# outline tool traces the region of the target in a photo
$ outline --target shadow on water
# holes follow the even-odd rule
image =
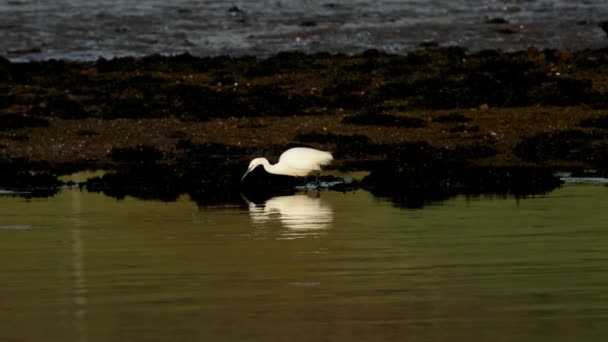
[[[517,198],[545,194],[559,187],[562,182],[551,169],[531,167],[468,167],[460,169],[422,168],[403,169],[398,172],[393,165],[389,164],[376,170],[363,180],[363,188],[370,190],[374,196],[388,198],[398,206],[410,208],[421,208],[431,203],[444,201],[461,194],[472,196],[486,194],[506,196],[512,196]]]
[[[547,167],[533,166],[501,167],[475,165],[475,161],[497,153],[492,147],[477,147],[449,150],[433,147],[426,143],[408,143],[391,148],[386,159],[375,163],[371,168],[370,174],[361,181],[361,188],[368,190],[376,196],[390,199],[398,206],[413,208],[420,208],[430,203],[444,201],[459,194],[474,195],[491,194],[520,197],[544,194],[559,187],[562,182],[555,174],[555,170]]]
[[[78,183],[60,181],[53,173],[32,173],[25,171],[4,171],[0,188],[10,191],[11,195],[29,198],[53,196],[63,187],[76,186],[86,191],[99,192],[116,199],[123,199],[128,196],[146,200],[173,201],[185,193],[201,207],[225,204],[247,205],[266,203],[272,199],[293,195],[304,190],[314,193],[327,190],[345,192],[363,189],[378,197],[390,199],[397,207],[421,208],[429,204],[443,201],[460,194],[472,195],[493,194],[508,196],[523,197],[546,193],[560,186],[561,182],[552,169],[533,167],[502,168],[446,165],[438,162],[434,164],[428,160],[421,164],[392,161],[377,162],[372,168],[369,175],[360,180],[326,176],[320,177],[318,185],[314,176],[303,179],[281,176],[269,175],[259,168],[252,172],[242,184],[239,179],[247,166],[241,163],[230,163],[216,164],[208,160],[194,163],[170,165],[142,164],[138,165],[130,164]]]
[[[397,207],[422,208],[428,204],[443,201],[460,194],[472,195],[491,194],[520,197],[546,193],[560,186],[561,180],[555,174],[555,169],[537,166],[497,167],[476,165],[474,161],[498,153],[491,147],[473,147],[450,150],[435,147],[423,142],[386,146],[362,142],[356,152],[339,143],[335,152],[336,159],[351,158],[364,161],[356,165],[350,166],[351,170],[366,170],[370,173],[362,179],[349,179],[326,175],[319,178],[318,183],[315,175],[305,178],[271,175],[258,167],[241,182],[241,177],[245,171],[248,161],[245,157],[261,152],[266,155],[276,155],[284,147],[271,147],[266,151],[251,151],[247,149],[214,144],[195,145],[183,142],[186,147],[184,154],[169,161],[162,152],[152,147],[140,146],[134,148],[113,150],[109,153],[113,163],[105,174],[77,182],[58,180],[57,175],[79,171],[78,166],[54,166],[11,162],[0,169],[0,189],[12,191],[14,195],[28,197],[42,197],[55,195],[62,187],[76,186],[84,190],[102,193],[113,198],[122,199],[128,196],[148,200],[173,201],[185,193],[200,207],[224,204],[234,204],[245,205],[241,196],[248,198],[247,202],[263,203],[275,197],[293,195],[302,190],[327,190],[347,192],[364,189],[379,197],[390,199]],[[368,157],[374,155],[381,156],[382,160],[370,161]]]
[[[9,195],[23,197],[28,199],[38,197],[48,197],[56,195],[60,189],[65,184],[56,177],[50,173],[44,172],[39,172],[33,173],[27,170],[23,170],[18,167],[2,165],[0,165],[0,190],[4,190],[4,195]]]

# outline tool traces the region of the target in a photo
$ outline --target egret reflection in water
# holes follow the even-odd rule
[[[320,197],[312,197],[305,194],[297,194],[295,195],[274,197],[266,200],[264,204],[259,205],[252,202],[243,196],[244,200],[248,203],[250,216],[254,224],[267,226],[271,221],[276,221],[280,222],[282,226],[288,230],[284,235],[288,236],[307,235],[315,235],[324,230],[329,229],[333,220],[333,209]]]

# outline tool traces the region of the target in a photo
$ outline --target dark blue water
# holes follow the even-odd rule
[[[5,0],[0,3],[0,54],[12,60],[34,60],[56,58],[79,59],[94,59],[102,57],[189,53],[200,56],[229,54],[267,56],[280,51],[292,50],[355,53],[374,48],[394,53],[403,53],[420,48],[420,44],[437,44],[441,46],[462,46],[474,51],[484,49],[520,50],[532,46],[540,48],[577,49],[604,47],[608,45],[608,38],[598,24],[608,17],[608,1],[602,0],[568,1],[502,0],[408,0],[404,1],[290,0],[260,1],[248,0],[229,2],[215,0],[207,1],[181,0],[172,1],[150,0]],[[488,19],[504,18],[504,24],[489,24]]]

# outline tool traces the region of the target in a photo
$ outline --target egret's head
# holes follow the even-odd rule
[[[268,162],[265,158],[254,158],[250,163],[247,170],[243,176],[242,175],[241,182],[242,182],[247,175],[251,172],[258,166]]]

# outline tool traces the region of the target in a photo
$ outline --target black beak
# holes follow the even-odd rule
[[[250,168],[249,171],[248,169],[242,177],[240,181],[242,183],[245,178],[252,170]]]

